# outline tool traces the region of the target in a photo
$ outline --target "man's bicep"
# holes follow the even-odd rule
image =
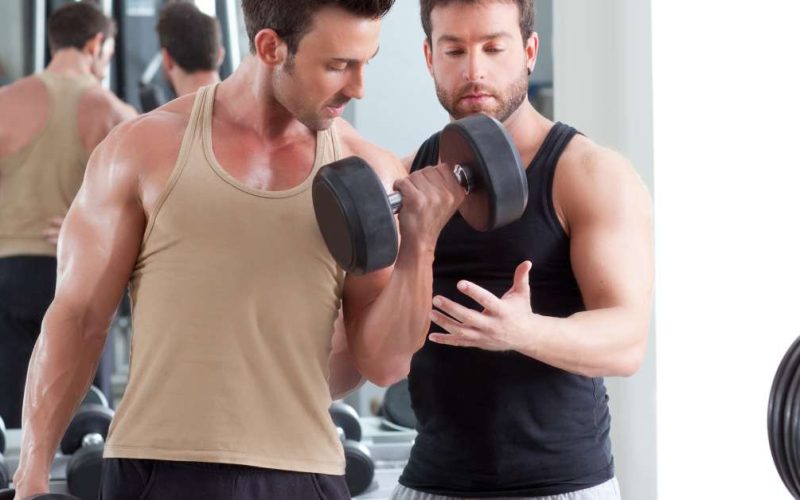
[[[592,183],[588,189],[577,189],[573,194],[581,199],[575,202],[584,206],[571,211],[571,256],[572,266],[587,308],[592,309],[649,304],[653,279],[652,229],[651,202],[646,189],[628,164],[611,169],[610,175],[597,182]]]
[[[348,275],[345,279],[343,290],[342,311],[345,332],[349,337],[355,329],[355,325],[361,316],[378,297],[390,279],[393,267],[372,272],[362,276]]]
[[[90,323],[106,321],[110,319],[123,293],[138,255],[146,222],[142,207],[138,200],[138,187],[136,176],[130,171],[130,167],[118,159],[113,151],[113,144],[103,145],[98,150],[88,165],[83,184],[65,219],[59,243],[58,258],[58,277],[55,300],[83,315]]]

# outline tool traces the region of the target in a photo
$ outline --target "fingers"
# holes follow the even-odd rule
[[[533,264],[529,261],[525,261],[516,267],[514,278],[513,287],[517,292],[530,292],[529,275]]]
[[[429,334],[429,339],[433,342],[454,346],[471,346],[476,339],[480,336],[473,330],[437,311],[433,311],[431,315],[431,321],[449,333],[433,333]]]
[[[479,304],[490,314],[497,314],[502,300],[490,292],[469,281],[462,280],[458,284],[458,289]]]
[[[461,323],[473,327],[479,328],[484,324],[484,319],[481,313],[458,304],[453,301],[442,296],[438,296],[433,299],[433,304],[435,307]]]

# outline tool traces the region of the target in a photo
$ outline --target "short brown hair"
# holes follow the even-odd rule
[[[51,15],[48,21],[48,41],[52,52],[67,48],[75,48],[81,51],[89,41],[99,33],[103,34],[105,39],[113,38],[116,34],[116,26],[113,20],[104,15],[102,11],[94,4],[90,2],[80,2],[76,3],[70,3],[59,8]]]
[[[255,37],[258,32],[264,29],[272,29],[284,40],[288,47],[290,56],[295,54],[302,39],[309,30],[315,13],[325,7],[337,7],[357,16],[375,19],[382,18],[393,5],[395,0],[246,0],[242,0],[242,6],[251,52],[255,52]]]
[[[423,28],[429,44],[432,44],[432,27],[431,14],[434,8],[439,7],[443,7],[454,3],[471,5],[474,4],[480,4],[492,1],[501,1],[507,3],[516,3],[520,14],[520,23],[519,25],[522,38],[524,44],[533,33],[535,18],[534,0],[420,0],[421,19]]]
[[[214,18],[203,13],[192,3],[180,1],[167,4],[160,12],[156,28],[159,38],[160,44],[183,70],[189,73],[200,71],[212,71],[217,69],[219,64],[220,38],[220,29],[218,21]]]

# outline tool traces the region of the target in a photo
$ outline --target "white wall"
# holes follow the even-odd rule
[[[631,160],[652,192],[653,185],[652,99],[649,2],[640,0],[615,0],[611,2],[598,2],[591,0],[572,0],[568,2],[554,1],[554,28],[553,33],[555,118],[576,127],[595,141],[619,151]],[[655,336],[651,331],[646,359],[638,373],[630,379],[607,379],[612,416],[612,445],[623,498],[635,500],[655,500],[657,487],[656,446],[656,361]],[[688,497],[679,495],[662,497],[668,499]]]
[[[658,399],[659,491],[662,498],[789,499],[773,465],[767,441],[766,412],[772,378],[782,355],[800,331],[798,317],[800,257],[800,159],[797,148],[800,131],[800,30],[800,2],[768,0],[762,2],[726,1],[686,2],[653,2],[653,30],[657,265]]]

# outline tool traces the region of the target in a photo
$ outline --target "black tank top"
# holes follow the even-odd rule
[[[412,359],[408,385],[418,422],[418,435],[399,483],[407,487],[437,495],[483,497],[556,495],[591,487],[613,478],[614,470],[609,437],[610,421],[604,379],[575,375],[515,352],[490,352],[473,348],[453,347],[428,342]],[[444,226],[435,251],[433,292],[475,309],[479,306],[456,289],[457,282],[465,278],[501,297],[512,285],[515,267],[526,259],[533,263],[530,281],[533,312],[547,316],[566,317],[586,309],[570,264],[570,241],[557,218],[552,199],[552,188],[556,164],[576,130],[558,122],[550,131],[527,171],[529,202],[521,219],[500,229],[484,233],[473,230],[458,213]],[[412,171],[438,163],[439,134],[435,134],[422,145],[412,165]]]

